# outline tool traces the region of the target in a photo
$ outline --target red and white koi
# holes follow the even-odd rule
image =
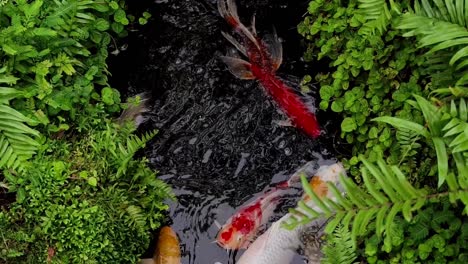
[[[236,6],[233,0],[218,0],[218,9],[220,14],[237,33],[241,39],[240,43],[233,37],[223,32],[223,36],[237,48],[249,61],[246,61],[238,57],[225,56],[221,57],[232,73],[237,77],[241,79],[257,79],[267,92],[289,118],[293,124],[303,130],[305,133],[314,138],[320,135],[320,128],[312,109],[311,103],[304,97],[299,95],[290,87],[276,75],[276,70],[279,68],[282,61],[282,45],[275,32],[269,46],[257,36],[253,18],[252,31],[240,22]]]
[[[324,226],[326,219],[318,219],[305,226],[298,227],[292,230],[289,230],[281,227],[281,223],[289,218],[290,214],[288,213],[279,220],[273,223],[271,227],[254,241],[250,247],[246,250],[237,263],[240,264],[287,264],[291,262],[301,244],[300,236],[307,228],[313,225],[320,227]],[[320,197],[326,197],[333,198],[332,193],[328,191],[327,182],[338,184],[339,175],[345,173],[342,164],[338,163],[328,166],[321,166],[312,178],[310,182],[313,191]],[[320,209],[306,196],[302,196],[307,205],[320,212]]]
[[[216,242],[222,247],[226,249],[243,249],[247,248],[258,232],[261,226],[267,223],[278,203],[280,198],[288,188],[298,182],[301,173],[310,173],[316,163],[308,162],[291,176],[289,180],[279,183],[275,187],[258,198],[240,209],[240,210],[227,220],[226,224],[222,226],[217,236]]]

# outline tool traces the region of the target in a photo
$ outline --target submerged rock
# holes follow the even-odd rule
[[[308,261],[309,264],[320,264],[323,256],[321,250],[323,239],[324,233],[323,229],[324,225],[320,226],[310,226],[303,232],[301,236],[302,248],[303,254]]]

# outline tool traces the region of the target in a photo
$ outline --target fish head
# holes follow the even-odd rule
[[[218,245],[226,249],[238,249],[241,247],[242,241],[242,236],[240,232],[231,225],[227,225],[220,230],[217,237],[217,241]]]
[[[226,249],[235,249],[246,248],[250,241],[251,236],[255,233],[256,227],[256,223],[252,219],[246,218],[241,217],[236,219],[231,223],[223,227],[219,232],[217,238],[217,244]]]

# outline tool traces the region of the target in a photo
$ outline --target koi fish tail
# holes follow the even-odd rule
[[[248,30],[246,26],[241,23],[238,14],[236,5],[233,0],[218,0],[218,10],[220,14],[239,34],[244,36],[250,40],[258,49],[260,49],[260,45],[257,40],[254,33]]]
[[[218,10],[221,15],[234,29],[240,36],[244,43],[242,44],[230,35],[224,32],[222,34],[236,49],[246,57],[249,57],[249,53],[256,53],[263,57],[268,69],[270,67],[273,74],[280,66],[282,61],[282,46],[275,30],[273,34],[269,36],[263,41],[257,37],[255,26],[255,14],[252,18],[251,30],[241,23],[237,12],[237,8],[233,0],[218,0]],[[255,79],[255,77],[252,73],[250,63],[239,58],[239,56],[223,56],[221,58],[228,67],[233,75],[241,79]],[[246,46],[251,48],[247,50]]]

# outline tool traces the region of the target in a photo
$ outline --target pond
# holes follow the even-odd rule
[[[122,92],[124,97],[145,91],[152,95],[151,111],[143,129],[159,129],[159,135],[147,147],[146,154],[155,170],[159,170],[159,177],[173,186],[178,201],[171,204],[172,227],[180,237],[183,257],[182,263],[233,263],[241,255],[234,252],[228,253],[214,243],[218,229],[215,224],[215,220],[222,224],[241,206],[258,196],[264,189],[276,182],[287,179],[291,173],[307,162],[315,160],[319,163],[332,159],[335,125],[325,120],[331,120],[329,113],[319,113],[319,120],[325,135],[314,141],[296,128],[278,126],[274,121],[286,119],[260,88],[257,82],[236,79],[219,59],[231,46],[221,35],[221,30],[229,30],[217,12],[215,0],[201,0],[170,1],[158,0],[150,5],[134,3],[129,7],[140,11],[150,7],[153,18],[142,30],[131,32],[126,42],[121,44],[121,53],[111,59],[112,84]],[[301,61],[303,50],[296,27],[307,7],[307,1],[267,0],[261,1],[238,1],[239,11],[242,20],[247,22],[255,11],[259,35],[271,32],[274,25],[283,41],[284,59],[279,72],[288,80],[298,83],[304,74],[316,72],[321,65],[314,67]],[[276,218],[285,213],[288,207],[294,206],[296,200],[290,199],[281,206]],[[305,263],[299,255],[293,263]]]

